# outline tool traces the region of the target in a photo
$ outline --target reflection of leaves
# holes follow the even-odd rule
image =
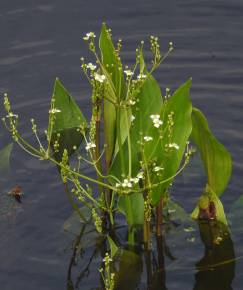
[[[10,170],[10,156],[13,146],[12,142],[11,144],[9,144],[2,149],[0,151],[0,172],[1,174],[8,173]]]
[[[64,222],[63,227],[64,230],[74,234],[77,235],[80,233],[80,229],[82,224],[89,222],[90,222],[91,216],[91,212],[89,208],[85,206],[84,206],[79,209],[83,217],[83,219],[82,220],[80,216],[75,210],[72,214],[68,219]]]
[[[63,226],[63,230],[68,232],[76,236],[80,235],[80,228],[84,225],[85,225],[85,229],[83,234],[82,245],[81,243],[82,248],[88,248],[93,246],[100,242],[104,237],[97,232],[96,229],[91,220],[91,214],[90,209],[84,206],[85,207],[80,208],[80,212],[81,212],[85,219],[86,220],[81,219],[79,214],[75,211],[64,223]]]
[[[115,269],[114,269],[116,280],[115,290],[122,290],[124,289],[129,290],[133,290],[137,289],[137,286],[140,280],[142,274],[143,268],[142,258],[134,252],[128,250],[120,249],[118,255],[116,255],[116,257],[114,265]]]
[[[179,224],[185,223],[191,221],[190,215],[177,203],[175,202],[171,199],[170,199],[166,202],[166,206],[164,208],[165,212],[169,213],[168,214],[168,217],[170,221],[175,221],[181,223]]]
[[[228,290],[232,289],[230,285],[234,277],[235,265],[234,261],[235,257],[233,245],[228,228],[223,224],[218,222],[212,221],[208,222],[199,222],[200,235],[205,247],[205,252],[204,256],[196,265],[198,271],[195,276],[196,282],[193,290]]]

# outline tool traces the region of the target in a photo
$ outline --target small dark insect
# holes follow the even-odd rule
[[[11,189],[8,193],[8,195],[9,195],[15,198],[17,202],[18,201],[20,203],[22,202],[21,199],[23,195],[23,192],[21,187],[19,186],[15,186],[15,187]]]

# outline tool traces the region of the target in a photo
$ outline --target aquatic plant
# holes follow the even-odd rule
[[[92,117],[88,122],[79,107],[59,79],[56,79],[49,112],[49,124],[45,133],[47,142],[41,142],[35,120],[31,118],[32,130],[36,138],[37,146],[24,139],[18,129],[19,116],[12,112],[8,96],[4,95],[4,106],[7,114],[3,121],[16,143],[33,156],[41,160],[49,160],[58,167],[70,202],[82,220],[86,219],[79,207],[84,204],[90,211],[95,227],[99,233],[104,232],[107,227],[116,225],[116,212],[123,213],[131,230],[138,224],[144,227],[144,245],[149,250],[151,246],[151,221],[155,219],[157,236],[162,236],[163,208],[169,200],[169,189],[175,178],[185,169],[195,149],[188,142],[193,142],[200,154],[207,178],[205,189],[192,215],[196,219],[212,219],[227,223],[220,197],[228,183],[231,173],[231,157],[223,145],[219,143],[210,130],[205,117],[200,110],[192,106],[190,97],[191,77],[173,93],[167,87],[163,94],[153,74],[173,50],[173,44],[169,43],[168,50],[165,54],[161,53],[158,37],[150,36],[151,61],[147,66],[143,53],[144,41],[140,43],[135,52],[135,63],[131,68],[123,65],[120,56],[123,41],[119,40],[116,46],[112,42],[111,31],[103,23],[99,39],[99,50],[96,45],[96,36],[92,31],[83,37],[95,59],[95,63],[87,62],[81,57],[81,67],[92,89],[91,102]],[[97,178],[85,174],[82,170],[82,163],[88,164],[96,172]],[[135,238],[132,234],[130,242]]]

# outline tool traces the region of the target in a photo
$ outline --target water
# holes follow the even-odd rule
[[[81,38],[87,31],[94,31],[98,34],[102,20],[112,27],[115,39],[121,37],[124,42],[123,60],[129,65],[133,62],[135,48],[141,39],[147,40],[150,34],[159,35],[162,49],[166,51],[169,40],[175,43],[175,52],[155,75],[163,89],[168,86],[174,89],[189,77],[193,77],[192,95],[193,103],[204,111],[214,133],[231,152],[233,159],[233,175],[223,199],[227,212],[242,193],[243,145],[242,121],[243,95],[243,56],[242,20],[243,4],[241,0],[216,0],[212,1],[172,0],[167,3],[158,0],[144,1],[139,0],[67,1],[61,0],[45,1],[14,1],[0,2],[0,93],[9,92],[14,108],[21,117],[20,129],[28,135],[31,127],[29,119],[34,116],[42,131],[47,124],[47,114],[54,78],[58,76],[79,103],[87,117],[89,113],[89,89],[80,71],[79,57],[88,56],[87,49]],[[0,284],[2,290],[33,290],[66,289],[69,265],[72,254],[71,248],[74,237],[62,232],[62,224],[72,213],[56,170],[50,165],[31,158],[15,146],[11,160],[12,174],[1,181],[0,190],[1,194],[16,185],[21,185],[25,193],[22,205],[17,207],[13,206],[9,215],[0,221]],[[167,259],[166,284],[167,289],[207,289],[205,285],[197,285],[198,277],[195,265],[204,254],[204,247],[197,234],[195,243],[181,239],[179,244],[175,245],[176,256],[180,257],[175,264]],[[182,203],[188,211],[192,210],[202,186],[202,178],[198,177],[188,182],[189,176],[180,179],[176,184],[173,197]],[[100,264],[99,254],[95,254],[89,274],[85,276],[79,284],[79,289],[96,289],[99,284],[97,270]],[[232,225],[232,236],[236,258],[242,255],[242,232]],[[235,274],[231,287],[235,290],[243,289],[242,264],[240,258],[235,265]],[[83,259],[79,260],[72,277],[76,279],[92,255],[93,248],[86,250]],[[1,138],[0,147],[8,143],[10,139],[1,126],[0,134]],[[137,275],[141,282],[139,289],[146,289],[146,274]],[[188,199],[189,193],[192,198]]]

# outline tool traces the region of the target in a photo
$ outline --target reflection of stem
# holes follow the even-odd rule
[[[86,266],[80,273],[75,284],[75,288],[78,289],[78,287],[83,278],[86,273],[89,273],[89,269],[90,265],[91,264],[93,259],[96,255],[97,253],[97,249],[95,249],[92,254]]]
[[[85,229],[85,225],[83,225],[81,229],[80,233],[76,239],[75,243],[74,244],[73,250],[73,254],[70,261],[68,269],[67,282],[67,290],[73,290],[74,288],[72,280],[72,268],[75,264],[76,257],[77,253],[78,245],[79,245]]]
[[[146,266],[147,278],[147,290],[151,290],[152,288],[151,289],[152,283],[152,268],[151,255],[151,251],[149,250],[148,249],[145,253],[145,262]]]
[[[150,221],[146,219],[146,218],[145,216],[144,227],[144,239],[145,249],[149,250],[147,251],[151,250],[151,242],[150,227]]]
[[[163,216],[163,198],[161,198],[157,206],[156,207],[156,233],[158,237],[161,236],[162,236],[162,232]]]
[[[156,285],[160,285],[159,289],[163,290],[166,289],[166,276],[165,267],[164,250],[164,239],[161,234],[161,236],[156,237],[157,246],[158,262],[158,268],[156,272],[156,278],[155,276],[156,281]],[[157,287],[154,288],[157,289]]]

